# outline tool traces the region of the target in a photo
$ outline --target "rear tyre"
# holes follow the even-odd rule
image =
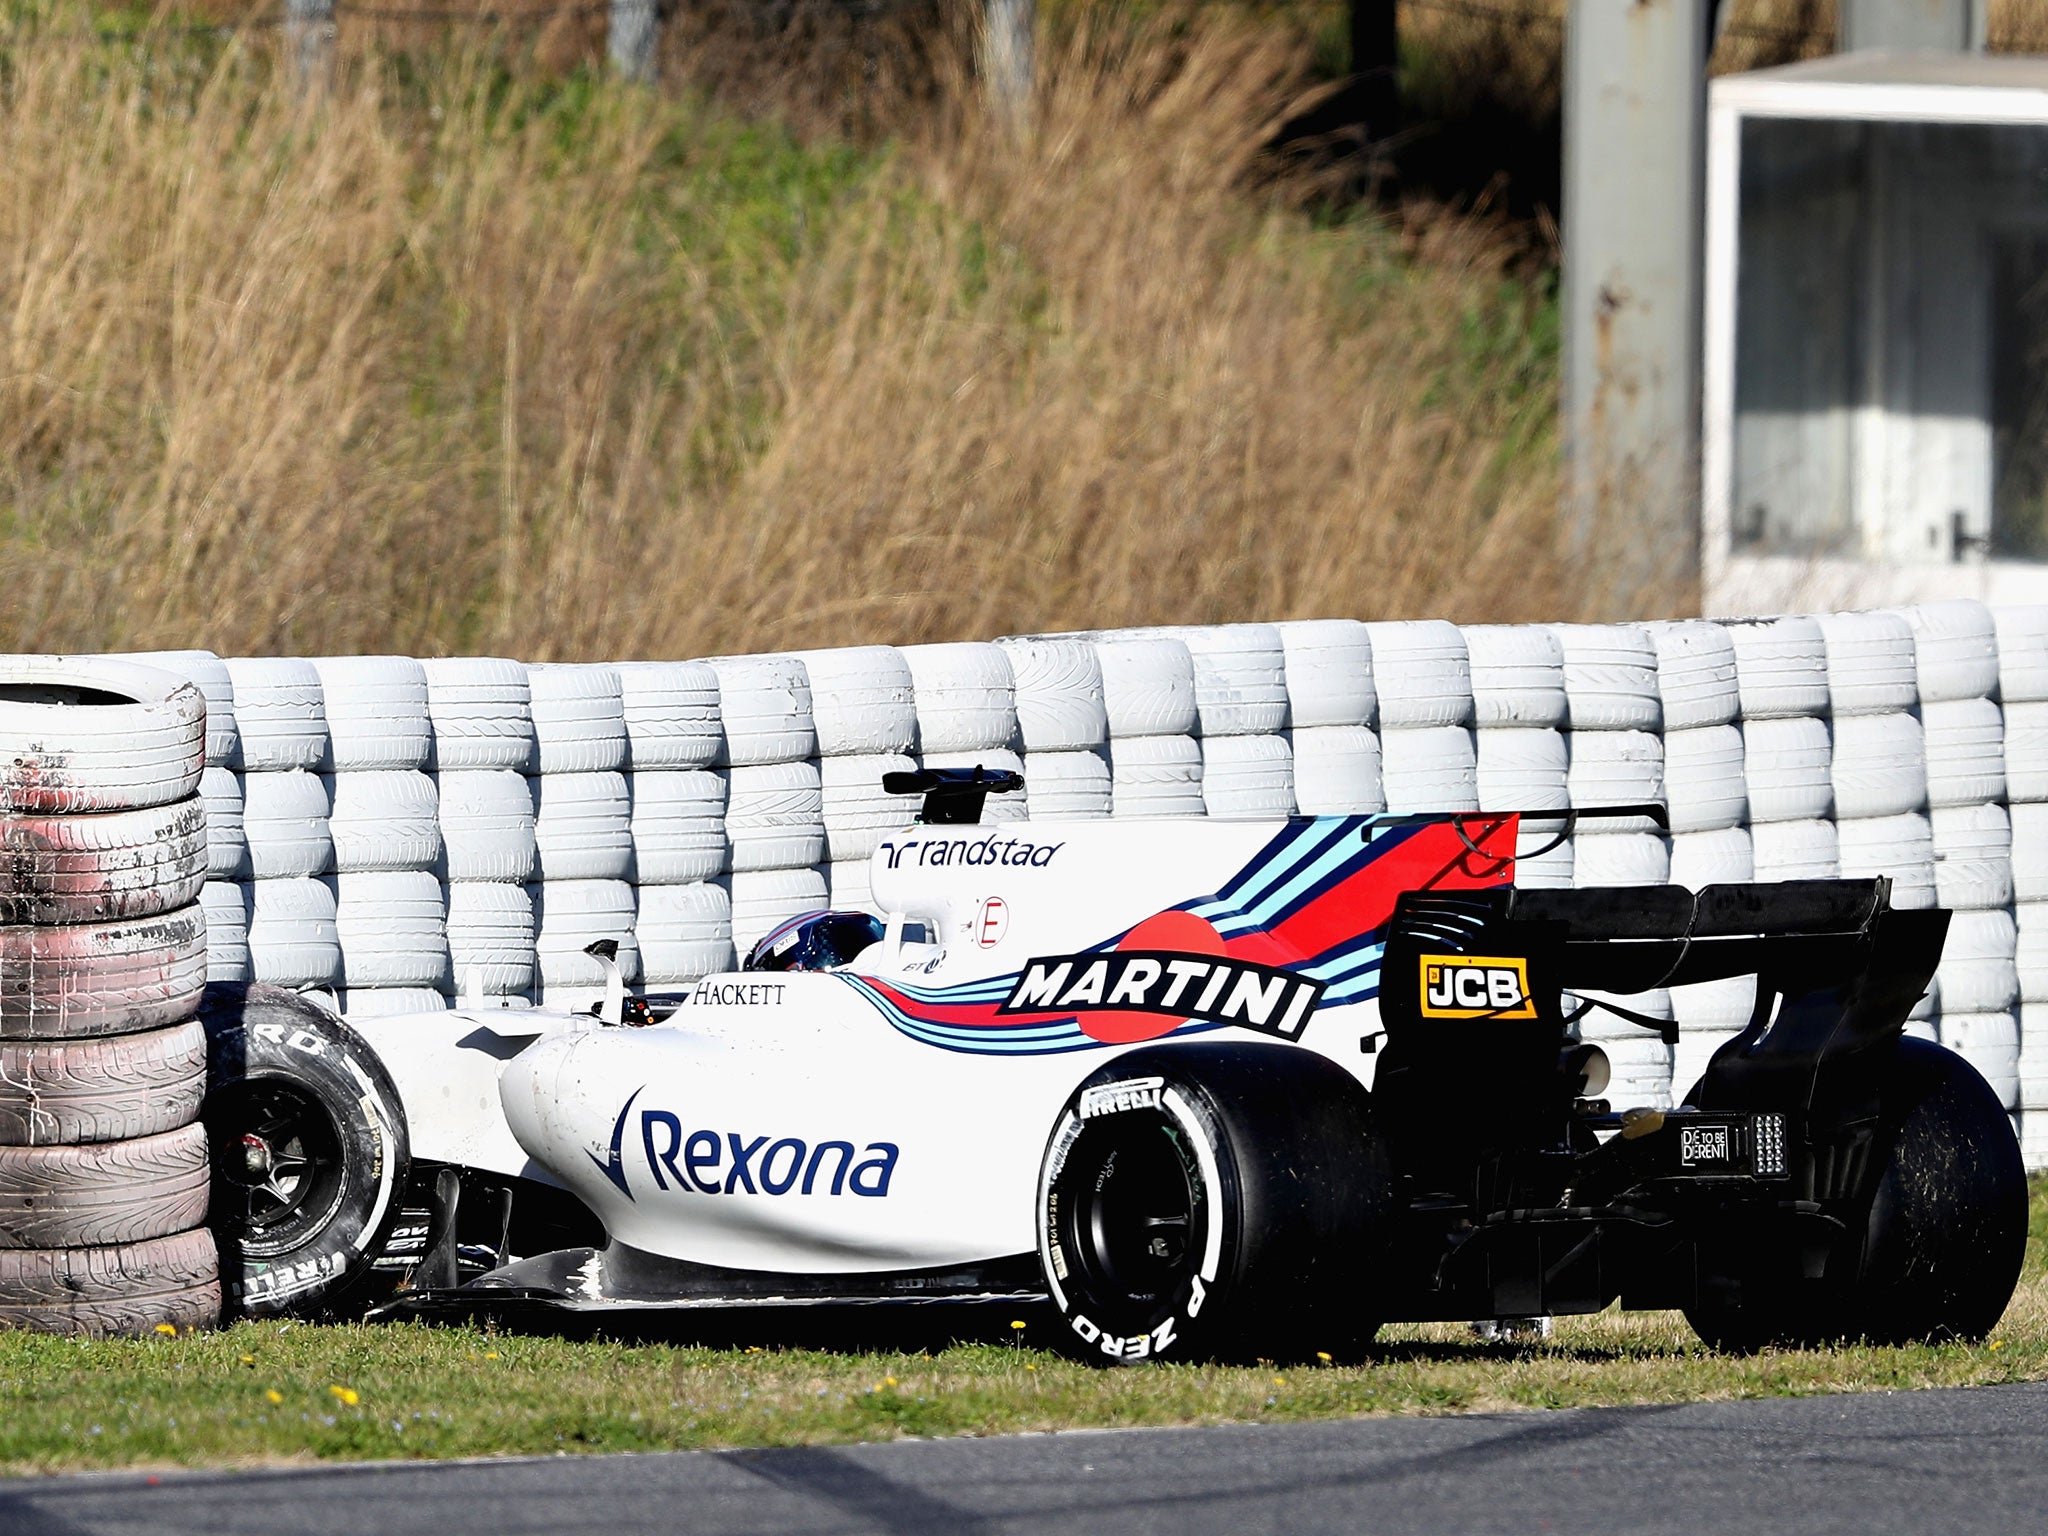
[[[2009,1119],[1993,1089],[1961,1056],[1931,1043],[1907,1037],[1900,1042],[1889,1112],[1898,1125],[1894,1148],[1861,1228],[1827,1257],[1827,1279],[1748,1288],[1740,1300],[1698,1304],[1685,1314],[1704,1341],[1730,1352],[1749,1352],[1773,1345],[1804,1347],[1859,1336],[1877,1343],[1982,1338],[2000,1319],[2017,1283],[2024,1252],[2028,1209],[2024,1167]]]
[[[209,1089],[202,1112],[214,1152],[212,1226],[220,1247],[224,1312],[227,1316],[342,1313],[352,1310],[395,1220],[409,1164],[409,1141],[401,1102],[388,1074],[364,1041],[336,1017],[281,988],[253,984],[208,986],[200,1013],[209,1037]]]
[[[1340,1357],[1361,1353],[1377,1331],[1385,1238],[1393,1202],[1391,1165],[1372,1124],[1369,1096],[1348,1074],[1312,1052],[1276,1045],[1189,1044],[1142,1049],[1120,1057],[1085,1080],[1059,1117],[1041,1168],[1038,1215],[1040,1256],[1051,1297],[1068,1322],[1070,1347],[1095,1363],[1116,1364],[1145,1359],[1299,1359],[1320,1352]]]

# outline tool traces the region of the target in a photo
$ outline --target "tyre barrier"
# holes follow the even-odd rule
[[[211,1324],[220,1316],[220,1265],[206,1221],[211,1170],[201,1112],[206,1080],[207,1036],[196,1017],[208,970],[205,894],[210,870],[228,854],[210,846],[201,770],[222,772],[239,750],[231,703],[211,735],[201,687],[129,659],[13,656],[0,662],[0,1324],[66,1334],[130,1334]],[[162,658],[197,672],[218,692],[226,669],[173,653]]]
[[[1761,621],[1522,626],[1331,620],[1119,630],[682,661],[536,667],[490,658],[227,659],[200,652],[156,653],[214,702],[200,745],[208,820],[206,884],[190,897],[215,932],[206,967],[217,981],[275,977],[357,1008],[393,1006],[406,987],[351,979],[330,899],[345,874],[432,873],[442,894],[443,940],[417,922],[403,941],[438,948],[376,972],[444,977],[432,988],[530,1002],[544,986],[536,914],[577,909],[589,881],[632,893],[622,938],[643,932],[643,974],[671,986],[734,960],[771,921],[815,902],[868,903],[867,857],[911,809],[879,788],[881,773],[918,765],[1022,768],[1029,791],[990,799],[988,818],[1237,817],[1662,801],[1670,826],[1525,827],[1521,881],[1551,887],[1666,878],[1683,883],[1886,874],[1900,906],[1944,905],[2013,921],[2015,953],[1959,958],[1949,1012],[1996,1015],[2008,964],[2029,991],[2048,902],[2048,608],[1989,609],[1967,602]],[[1676,999],[1682,1030],[1704,1042],[1727,1028],[1728,1001]],[[1932,993],[1921,1010],[1930,1036],[1941,1027]],[[136,905],[161,898],[138,869]]]

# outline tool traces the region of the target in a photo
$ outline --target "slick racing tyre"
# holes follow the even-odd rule
[[[1279,1045],[1190,1044],[1143,1049],[1121,1056],[1083,1081],[1059,1117],[1042,1163],[1038,1200],[1039,1253],[1049,1292],[1068,1323],[1067,1345],[1096,1364],[1121,1364],[1144,1359],[1297,1359],[1319,1351],[1341,1357],[1361,1352],[1377,1329],[1376,1283],[1392,1204],[1392,1178],[1384,1146],[1373,1131],[1368,1094],[1347,1074],[1315,1054]]]
[[[201,1007],[209,1045],[209,1089],[202,1112],[214,1152],[211,1224],[220,1247],[224,1315],[345,1314],[391,1230],[409,1163],[409,1142],[402,1104],[386,1071],[358,1035],[318,1006],[280,988],[254,984],[209,986]]]
[[[1999,1321],[2017,1283],[2026,1243],[2027,1199],[2024,1165],[2006,1112],[1981,1075],[1953,1051],[1909,1036],[1901,1040],[1888,1112],[1899,1120],[1894,1149],[1860,1228],[1827,1257],[1825,1280],[1751,1290],[1737,1303],[1706,1304],[1687,1309],[1686,1318],[1707,1342],[1725,1350],[1747,1352],[1774,1344],[1811,1345],[1858,1336],[1878,1343],[1981,1338]]]

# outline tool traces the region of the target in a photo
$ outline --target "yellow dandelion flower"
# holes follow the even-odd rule
[[[178,1331],[175,1325],[164,1323],[158,1323],[153,1330],[158,1334],[175,1337]]]
[[[499,1352],[491,1351],[485,1353],[484,1358],[487,1360],[496,1360],[500,1358]]]
[[[1286,1385],[1285,1377],[1275,1376],[1272,1383],[1277,1386],[1282,1386]]]
[[[885,1378],[884,1386],[895,1387],[898,1383],[896,1377],[889,1376]]]
[[[1021,1330],[1027,1327],[1026,1322],[1022,1320],[1012,1320],[1010,1327],[1014,1330]]]
[[[1332,1362],[1333,1357],[1329,1352],[1323,1351],[1316,1351],[1316,1358],[1321,1362],[1327,1364]]]
[[[356,1406],[359,1401],[359,1395],[356,1390],[342,1385],[330,1385],[329,1392],[342,1403],[348,1406]]]
[[[238,1358],[243,1365],[253,1367],[256,1362],[255,1357],[249,1354],[243,1354]]]
[[[1036,1371],[1037,1367],[1035,1364],[1027,1363],[1024,1368],[1029,1371]]]
[[[273,1388],[265,1390],[265,1398],[274,1406],[283,1404],[284,1399],[282,1393]]]

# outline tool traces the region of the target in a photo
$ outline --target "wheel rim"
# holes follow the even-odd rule
[[[215,1167],[215,1221],[236,1239],[245,1255],[262,1256],[287,1253],[328,1225],[343,1192],[344,1174],[340,1131],[332,1116],[313,1093],[286,1080],[266,1079],[238,1084],[218,1096],[207,1117]]]
[[[1153,1314],[1177,1301],[1183,1288],[1198,1273],[1207,1238],[1207,1197],[1200,1166],[1181,1126],[1160,1113],[1140,1111],[1110,1116],[1088,1128],[1070,1156],[1060,1217],[1063,1245],[1085,1288],[1103,1309],[1124,1315],[1100,1320],[1119,1329],[1149,1324]]]

